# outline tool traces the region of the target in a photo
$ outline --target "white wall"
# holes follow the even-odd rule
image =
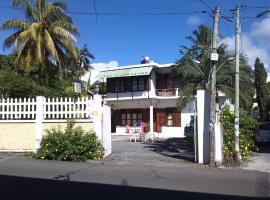
[[[202,90],[198,90],[197,93],[197,122],[198,152],[198,162],[201,163],[208,163],[209,161],[209,155],[210,141],[209,128],[210,108],[210,93],[206,91]]]

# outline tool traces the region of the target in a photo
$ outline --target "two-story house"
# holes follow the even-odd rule
[[[107,92],[105,100],[112,108],[112,132],[121,133],[125,133],[127,125],[132,126],[141,121],[145,123],[147,132],[158,132],[160,137],[184,137],[184,127],[190,123],[191,116],[194,112],[194,102],[190,102],[185,109],[180,112],[177,109],[177,103],[180,83],[178,79],[172,77],[171,74],[175,64],[168,64],[160,65],[156,63],[150,63],[148,64],[144,64],[113,68],[102,71],[99,75],[103,80],[107,82]]]

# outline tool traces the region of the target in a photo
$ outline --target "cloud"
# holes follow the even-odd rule
[[[270,72],[270,42],[266,42],[270,40],[270,19],[268,18],[258,22],[254,22],[251,26],[250,30],[247,32],[242,33],[241,41],[242,43],[241,48],[244,54],[248,57],[248,61],[251,67],[253,67],[255,62],[255,60],[258,56],[260,58],[261,62],[263,62],[265,67],[268,72]],[[223,39],[223,42],[228,45],[229,50],[234,50],[235,48],[235,37],[227,37]]]
[[[192,27],[195,27],[200,25],[201,23],[202,25],[202,21],[200,17],[196,15],[194,15],[190,16],[187,20],[187,24]]]
[[[104,70],[108,68],[118,67],[118,62],[114,60],[111,61],[107,63],[92,63],[91,65],[94,69],[90,70],[92,71],[90,72],[85,73],[81,78],[81,80],[88,81],[89,75],[91,72],[90,82],[92,85],[96,80],[97,82],[97,76],[101,70]]]

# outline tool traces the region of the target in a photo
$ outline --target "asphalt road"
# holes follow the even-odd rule
[[[92,197],[104,199],[168,199],[172,198],[177,199],[262,199],[269,199],[270,195],[269,190],[270,177],[268,173],[239,169],[223,169],[211,168],[194,164],[186,160],[177,159],[173,156],[164,156],[164,152],[160,153],[148,149],[151,147],[138,143],[126,143],[120,141],[114,142],[119,148],[114,148],[115,151],[113,155],[104,160],[92,161],[85,163],[77,163],[54,161],[32,160],[19,155],[14,155],[0,154],[0,199],[72,199],[85,198],[89,199]],[[129,150],[124,151],[118,145],[124,145],[121,147],[129,147]],[[140,156],[135,157],[139,150],[141,152]]]

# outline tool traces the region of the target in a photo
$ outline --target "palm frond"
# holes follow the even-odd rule
[[[54,32],[52,33],[58,36],[65,37],[67,39],[72,41],[73,42],[77,42],[76,38],[68,31],[63,28],[59,27],[53,26],[51,31]]]
[[[51,36],[47,30],[45,30],[44,35],[44,39],[46,43],[46,47],[50,54],[55,60],[59,62],[59,60],[58,53],[57,53],[53,39],[52,40]]]
[[[3,31],[12,29],[17,31],[21,31],[26,29],[26,28],[30,26],[30,25],[27,21],[18,19],[10,19],[12,20],[8,20],[1,25],[0,30],[4,30]]]

